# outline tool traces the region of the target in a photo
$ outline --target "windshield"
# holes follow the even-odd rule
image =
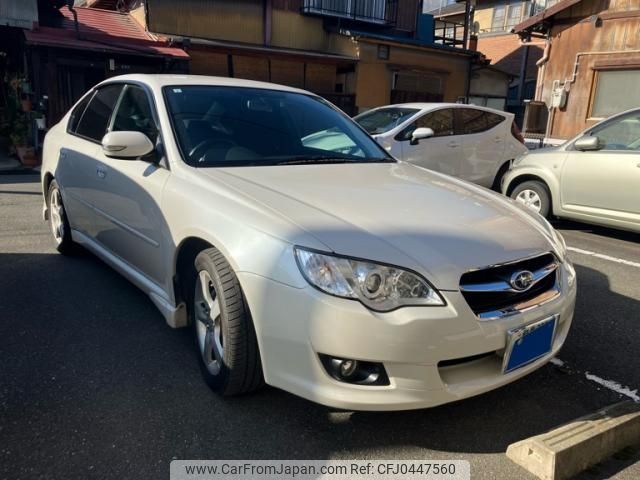
[[[394,107],[392,108],[384,108],[366,112],[355,117],[354,120],[360,124],[371,135],[384,133],[396,127],[412,116],[420,111],[419,109],[407,108],[400,108]]]
[[[262,89],[220,86],[173,86],[163,88],[173,128],[185,160],[188,164],[199,167],[228,166],[247,166],[316,163],[395,162],[380,146],[347,117],[322,99],[311,95]]]

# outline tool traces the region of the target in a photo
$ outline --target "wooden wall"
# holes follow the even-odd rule
[[[465,95],[470,57],[447,52],[441,52],[395,45],[390,45],[390,53],[389,60],[382,61],[377,58],[377,43],[372,40],[364,40],[360,40],[360,59],[358,66],[356,84],[356,96],[357,107],[361,110],[388,104],[391,98],[391,87],[393,72],[405,70],[415,72],[420,72],[441,78],[443,86],[443,101],[456,101],[458,97]]]
[[[576,5],[557,18],[552,29],[550,58],[545,68],[542,92],[542,99],[549,104],[554,80],[568,81],[569,89],[566,107],[555,111],[550,135],[555,138],[569,138],[601,119],[590,117],[590,108],[598,70],[615,68],[640,69],[640,0],[588,0]],[[578,63],[576,80],[571,83],[576,62]]]

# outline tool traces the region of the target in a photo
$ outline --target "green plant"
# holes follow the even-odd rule
[[[29,129],[26,117],[25,115],[17,115],[10,127],[9,137],[15,147],[28,145],[28,139]]]

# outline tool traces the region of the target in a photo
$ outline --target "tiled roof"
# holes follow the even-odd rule
[[[521,43],[517,35],[509,34],[508,35],[482,36],[478,37],[478,51],[485,55],[490,61],[492,65],[510,74],[515,77],[519,77],[522,60],[525,48]],[[543,44],[539,43],[532,43],[529,47],[529,55],[527,63],[527,79],[532,79],[536,77],[537,73],[537,69],[536,62],[542,57],[544,48]]]
[[[78,16],[79,38],[76,36],[73,15],[66,7],[60,9],[61,16],[49,22],[49,26],[41,26],[31,31],[24,31],[28,44],[53,46],[73,49],[92,50],[150,56],[160,56],[189,58],[188,54],[179,48],[169,46],[164,42],[158,41],[152,36],[128,14],[113,11],[90,8],[75,7]]]

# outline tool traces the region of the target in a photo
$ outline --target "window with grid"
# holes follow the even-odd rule
[[[508,31],[520,22],[522,17],[523,10],[523,6],[521,3],[519,4],[510,5],[508,9],[508,14],[506,19],[505,30]]]
[[[491,26],[492,31],[499,31],[504,29],[504,25],[506,13],[506,5],[498,5],[494,7],[493,13],[492,28]]]

